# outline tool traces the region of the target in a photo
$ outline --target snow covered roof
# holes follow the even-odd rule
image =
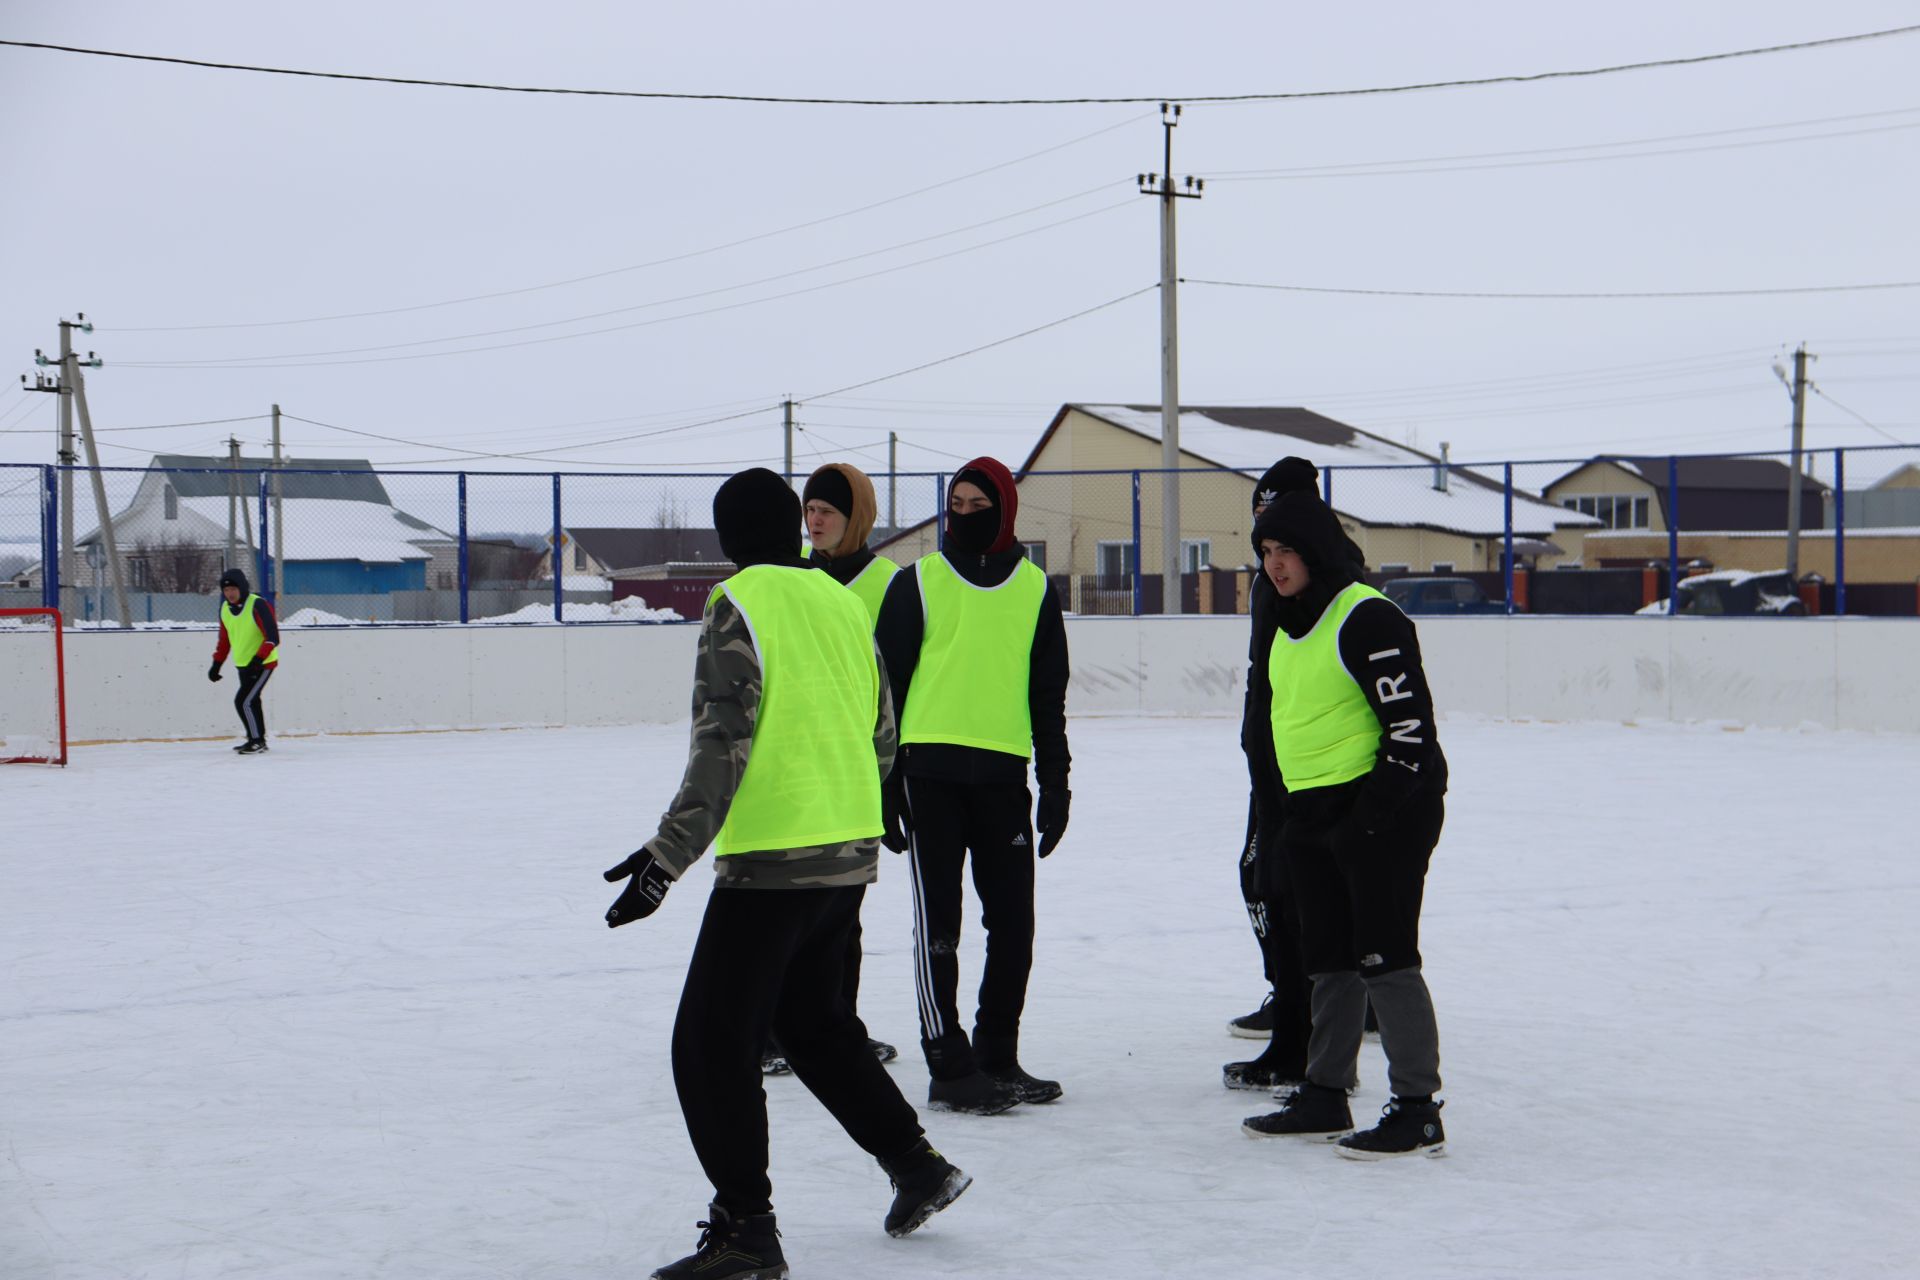
[[[1480,537],[1499,536],[1506,528],[1504,491],[1498,483],[1460,467],[1451,467],[1447,491],[1432,487],[1437,459],[1302,408],[1190,406],[1179,412],[1180,452],[1195,461],[1238,471],[1255,479],[1282,456],[1301,456],[1323,470],[1333,469],[1332,505],[1341,513],[1373,527],[1412,526]],[[1545,537],[1556,528],[1598,526],[1599,520],[1516,491],[1513,501],[1514,533]],[[1160,406],[1076,404],[1067,406],[1158,442],[1161,438]],[[1353,472],[1356,467],[1393,468]]]
[[[282,503],[286,562],[351,560],[366,563],[394,563],[430,560],[432,555],[419,544],[451,541],[451,535],[390,506],[356,499],[287,497]],[[228,498],[223,490],[218,496],[180,497],[176,519],[168,520],[162,503],[142,503],[114,517],[114,536],[123,552],[147,544],[217,545],[225,542]],[[257,539],[257,508],[249,514],[253,537]],[[90,544],[97,536],[97,527],[76,541]]]
[[[368,461],[355,459],[303,461],[285,459],[278,483],[282,500],[321,498],[391,505],[391,499]],[[233,471],[273,470],[271,459],[241,457],[237,464],[228,458],[185,455],[156,455],[149,470],[170,473],[165,477],[181,498],[226,497],[234,480]],[[249,475],[240,477],[241,492],[257,492],[257,478]]]

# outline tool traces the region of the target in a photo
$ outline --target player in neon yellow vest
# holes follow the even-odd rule
[[[786,1274],[767,1174],[768,1134],[759,1054],[776,1036],[800,1079],[890,1176],[896,1196],[882,1223],[890,1235],[906,1235],[958,1197],[971,1180],[930,1147],[914,1110],[867,1047],[866,1029],[842,994],[845,957],[864,887],[875,878],[882,819],[880,784],[894,762],[896,735],[892,698],[860,602],[800,557],[801,502],[779,475],[758,468],[733,476],[715,493],[714,517],[721,547],[739,571],[712,593],[702,621],[695,666],[691,748],[682,784],[654,837],[605,876],[628,884],[606,915],[610,928],[653,914],[670,886],[712,845],[717,877],[689,966],[673,1033],[671,1068],[691,1142],[715,1191],[697,1252],[653,1273],[662,1277]]]
[[[803,513],[811,547],[809,562],[852,591],[867,611],[870,627],[876,620],[887,585],[899,566],[866,547],[878,513],[872,481],[858,469],[846,463],[828,463],[812,473],[802,491]],[[857,1011],[862,956],[860,923],[857,916],[850,934],[844,983],[848,1005]],[[790,1065],[774,1046],[763,1055],[763,1071],[771,1075],[787,1074]],[[898,1057],[896,1046],[873,1038],[868,1047],[883,1064]]]
[[[1419,951],[1419,909],[1429,862],[1443,825],[1447,775],[1414,624],[1380,592],[1356,580],[1340,518],[1312,492],[1283,493],[1253,524],[1252,539],[1278,600],[1263,708],[1287,799],[1279,852],[1297,903],[1305,964],[1313,985],[1311,1030],[1304,1082],[1276,1113],[1248,1118],[1243,1127],[1251,1135],[1337,1140],[1340,1154],[1360,1159],[1444,1152],[1437,1025]],[[1357,1082],[1357,1057],[1368,1002],[1376,1014],[1393,1097],[1375,1128],[1355,1134],[1347,1097]]]
[[[995,459],[980,457],[959,470],[949,490],[943,549],[898,574],[887,592],[876,633],[901,713],[902,760],[888,789],[889,846],[910,852],[916,911],[915,938],[922,1047],[930,1072],[929,1106],[988,1115],[1020,1102],[1048,1102],[1062,1096],[1059,1082],[1032,1077],[1018,1061],[1018,1041],[1032,959],[1035,857],[1048,857],[1066,829],[1070,800],[1065,711],[1068,659],[1064,624],[1056,595],[1016,538],[1017,489],[1008,470]],[[960,1019],[957,997],[963,868],[969,859],[988,937],[983,976],[971,1037]],[[1026,781],[1030,756],[1039,790],[1037,813]]]
[[[266,717],[261,695],[279,663],[279,633],[273,608],[265,599],[252,594],[246,574],[236,568],[223,571],[219,583],[224,602],[219,611],[220,633],[208,672],[209,681],[220,681],[222,664],[231,653],[240,685],[233,703],[247,737],[233,749],[239,756],[266,753]]]

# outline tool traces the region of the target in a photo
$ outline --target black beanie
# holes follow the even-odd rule
[[[854,507],[854,498],[851,484],[844,472],[834,467],[823,467],[811,476],[804,487],[802,498],[803,502],[818,500],[827,503],[844,516],[852,516]]]
[[[235,587],[243,598],[251,594],[249,580],[242,570],[231,568],[226,570],[221,574],[218,585],[222,589],[230,585]]]
[[[1260,478],[1254,487],[1252,505],[1257,508],[1263,505],[1271,505],[1281,494],[1293,491],[1318,493],[1318,472],[1313,463],[1296,456],[1289,456],[1272,465]]]
[[[739,568],[762,563],[798,563],[800,558],[802,513],[801,501],[781,476],[764,468],[752,468],[729,477],[719,488],[713,500],[714,524],[723,553]]]

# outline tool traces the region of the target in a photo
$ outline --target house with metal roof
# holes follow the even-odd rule
[[[1179,415],[1182,571],[1244,566],[1255,559],[1249,542],[1254,481],[1271,465],[1286,455],[1305,457],[1328,478],[1327,497],[1377,572],[1491,572],[1501,568],[1508,517],[1506,495],[1500,482],[1301,407],[1184,406]],[[1018,469],[1020,533],[1034,561],[1055,577],[1114,581],[1140,572],[1159,576],[1162,540],[1161,420],[1159,405],[1063,404]],[[1527,493],[1516,493],[1511,504],[1516,557],[1541,568],[1580,555],[1580,537],[1598,520]],[[899,561],[934,549],[939,529],[929,520],[880,544]]]
[[[445,531],[396,507],[382,482],[366,460],[286,461],[277,472],[269,459],[175,455],[156,455],[130,501],[111,517],[116,545],[127,566],[130,589],[165,592],[207,592],[229,560],[255,577],[262,527],[261,474],[268,475],[267,536],[270,556],[277,546],[284,558],[275,584],[279,592],[300,595],[380,595],[435,586],[429,572],[439,560],[442,574],[452,574],[457,559],[456,540]],[[101,539],[97,526],[75,540],[85,559]],[[273,529],[276,509],[282,527]]]

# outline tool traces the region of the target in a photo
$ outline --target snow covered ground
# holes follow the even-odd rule
[[[1237,1124],[1267,1099],[1219,1087],[1219,1064],[1252,1048],[1223,1029],[1259,999],[1258,965],[1234,882],[1245,795],[1233,724],[1217,720],[1076,720],[1075,814],[1065,844],[1040,870],[1040,934],[1023,1057],[1067,1085],[1064,1101],[992,1118],[930,1116],[934,1142],[978,1179],[962,1201],[905,1242],[882,1235],[886,1181],[791,1078],[770,1082],[777,1207],[795,1277],[1605,1277],[1912,1276],[1919,1250],[1919,866],[1911,807],[1920,736],[1451,721],[1443,726],[1455,778],[1448,826],[1430,881],[1424,948],[1443,1033],[1449,1157],[1356,1165],[1317,1145],[1246,1139]],[[669,1028],[709,875],[699,867],[650,921],[609,933],[601,872],[644,838],[679,777],[683,730],[641,728],[286,739],[258,760],[206,743],[80,748],[69,770],[0,769],[0,1130],[0,1275],[12,1280],[635,1277],[690,1249],[709,1192],[686,1144],[667,1069]],[[925,1100],[913,1015],[906,874],[889,856],[868,900],[863,1010],[873,1031],[907,1051],[892,1072],[912,1101]],[[1368,1045],[1357,1118],[1384,1102],[1383,1065]]]

